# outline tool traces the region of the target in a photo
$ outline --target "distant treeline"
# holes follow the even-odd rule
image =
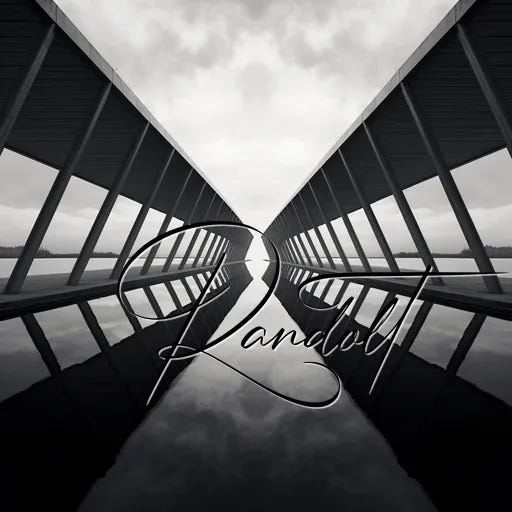
[[[78,255],[78,253],[53,253],[48,250],[49,249],[41,248],[36,252],[36,258],[76,258]],[[4,246],[0,246],[0,258],[17,258],[20,256],[24,246],[16,246],[12,247]],[[93,252],[91,257],[100,258],[117,258],[119,255],[112,252]]]
[[[492,258],[512,258],[512,247],[508,246],[501,247],[497,247],[489,245],[485,245],[485,250],[488,256]],[[464,249],[458,253],[432,253],[432,256],[436,258],[471,258],[473,257],[470,249]],[[401,252],[396,254],[395,253],[395,257],[402,258],[419,258],[420,256],[418,252]]]

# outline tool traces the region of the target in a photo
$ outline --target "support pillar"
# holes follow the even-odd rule
[[[117,279],[121,273],[125,263],[128,258],[141,229],[143,224],[159,190],[161,184],[171,163],[175,151],[174,147],[171,151],[155,181],[152,185],[152,190],[149,196],[141,207],[128,236],[125,242],[118,258],[110,276],[111,279]]]
[[[130,152],[125,160],[121,169],[118,173],[99,211],[68,279],[68,285],[77,285],[81,278],[107,220],[134,162],[149,127],[149,123],[145,122]]]
[[[345,169],[368,220],[390,269],[394,273],[398,273],[399,269],[388,243],[373,211],[365,196],[361,185],[357,177],[351,168],[347,160],[339,148],[338,153]]]
[[[344,210],[335,194],[324,170],[322,168],[320,171],[328,189],[332,200],[337,210],[339,215],[343,222],[360,260],[365,272],[371,272],[371,267],[357,235],[348,215]]]
[[[74,171],[92,134],[110,92],[111,86],[110,82],[105,85],[92,113],[83,131],[76,140],[70,153],[67,158],[63,168],[59,172],[55,179],[28,237],[4,290],[4,293],[18,293],[21,289],[35,257],[54,216]]]
[[[479,269],[483,273],[493,273],[494,269],[471,217],[465,205],[458,188],[439,148],[413,96],[409,86],[401,81],[401,90],[428,154],[431,159],[435,169],[468,244]],[[489,293],[504,293],[497,276],[487,276],[482,278]]]

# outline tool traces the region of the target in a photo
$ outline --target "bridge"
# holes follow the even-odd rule
[[[206,220],[240,222],[239,218],[194,162],[172,138],[96,50],[52,1],[14,0],[0,3],[1,48],[0,56],[0,153],[6,148],[58,170],[57,175],[42,205],[13,270],[8,278],[0,279],[0,317],[4,318],[47,305],[53,307],[71,300],[112,293],[123,267],[135,249],[134,245],[150,209],[166,214],[157,234],[166,233],[173,219],[178,219],[186,225]],[[29,271],[72,176],[83,179],[108,191],[69,274],[30,276]],[[179,236],[162,262],[155,261],[157,247],[148,254],[140,273],[129,277],[138,284],[148,279],[153,282],[171,271],[189,272],[193,269],[210,266],[220,253],[226,251],[231,260],[242,259],[253,236],[239,229],[211,228],[194,234],[187,248]],[[85,271],[116,201],[121,196],[135,200],[141,207],[112,269],[99,271]]]
[[[512,4],[498,0],[460,0],[427,38],[397,71],[385,86],[334,145],[271,223],[266,232],[278,245],[288,266],[320,272],[342,271],[347,272],[380,270],[371,265],[349,214],[358,210],[363,211],[384,257],[381,270],[397,273],[401,271],[372,205],[383,198],[393,197],[423,264],[437,270],[437,263],[403,190],[435,177],[439,179],[474,261],[481,273],[495,273],[493,265],[452,174],[453,169],[505,148],[512,156],[512,65],[509,57],[512,53]],[[512,309],[512,288],[510,280],[494,276],[488,276],[475,280],[431,279],[424,293],[452,306],[470,305],[475,311],[492,310],[510,316]],[[412,294],[414,283],[405,279],[375,280],[371,281],[373,286],[406,294]],[[352,264],[333,224],[337,220],[342,222],[357,254],[358,264]]]

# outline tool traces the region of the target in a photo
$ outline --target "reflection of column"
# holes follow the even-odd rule
[[[39,323],[33,314],[26,314],[20,317],[24,325],[43,361],[47,367],[49,372],[68,400],[71,406],[85,422],[94,433],[95,431],[95,419],[90,417],[88,413],[83,408],[79,400],[78,400],[70,387],[57,359]]]
[[[308,185],[317,208],[327,229],[332,240],[346,270],[352,271],[350,263],[342,246],[331,222],[328,218],[326,213],[310,181]]]
[[[195,229],[181,262],[178,268],[179,271],[184,268],[194,246],[200,233],[200,229]],[[201,220],[205,221],[208,217],[212,206],[216,197],[215,191],[212,190],[213,196],[209,203],[205,213],[202,217]]]
[[[62,371],[61,367],[39,323],[33,314],[30,313],[20,316],[36,348],[40,354],[51,375],[55,376]]]
[[[99,324],[95,315],[87,302],[83,302],[77,304],[80,311],[87,325],[97,344],[121,386],[125,391],[129,400],[137,411],[143,410],[142,403],[137,398],[122,375],[112,356],[112,349],[107,340],[104,333]]]
[[[438,175],[445,192],[473,255],[479,269],[483,273],[493,273],[494,269],[471,217],[465,205],[459,190],[439,148],[412,94],[410,86],[401,81],[401,89],[414,121],[430,158]],[[488,290],[491,293],[503,293],[502,288],[496,276],[482,277]]]
[[[170,212],[166,215],[158,232],[158,235],[161,235],[166,232],[173,218],[185,191],[190,178],[193,172],[192,167],[187,174],[183,184]],[[140,271],[140,275],[144,275],[147,274],[150,268],[160,246],[160,242],[151,248]]]
[[[457,23],[457,34],[461,45],[478,82],[500,129],[511,157],[512,155],[512,117],[492,74],[483,56],[478,49],[468,26],[463,22]]]
[[[149,127],[149,122],[146,121],[143,126],[138,136],[109,190],[97,215],[72,270],[68,280],[68,285],[77,285],[81,278],[107,220],[129,173],[132,167],[143,141]]]
[[[375,384],[374,388],[369,401],[369,410],[372,410],[377,404],[384,392],[387,386],[400,367],[422,328],[433,306],[432,302],[423,302],[415,316],[413,321],[400,345],[394,345],[398,351],[398,355],[394,360],[390,357],[386,363],[382,368],[382,372]]]
[[[302,218],[299,214],[298,210],[294,203],[294,198],[289,202],[295,213],[297,222],[298,222],[309,245],[312,250],[314,256],[317,261],[319,268],[324,266],[319,254],[305,225],[302,220]],[[308,254],[305,247],[303,247],[307,255]],[[300,235],[298,235],[299,241],[300,239]]]
[[[177,237],[165,262],[162,269],[162,272],[167,272],[177,252],[182,240],[184,237],[184,233],[180,233]],[[206,182],[203,182],[199,193],[187,218],[184,223],[184,225],[188,225],[191,221],[200,202],[204,191],[206,186]]]
[[[88,121],[83,130],[76,140],[62,168],[55,179],[43,205],[33,226],[8,282],[5,288],[5,293],[15,293],[19,292],[56,211],[74,171],[92,134],[109,94],[111,87],[110,81],[104,86],[102,91]]]
[[[432,266],[433,270],[437,272],[439,271],[432,255],[425,239],[415,218],[411,208],[395,176],[390,164],[378,142],[368,122],[364,121],[363,126],[364,128],[377,160],[403,217],[410,234],[421,257],[425,266]],[[436,284],[443,284],[440,278],[435,279]]]
[[[125,263],[128,258],[139,233],[150,209],[159,190],[159,188],[165,176],[175,152],[174,147],[172,149],[155,181],[152,185],[152,189],[148,197],[140,209],[128,236],[125,242],[118,258],[110,276],[111,279],[117,279],[121,272]]]
[[[53,40],[55,32],[55,25],[53,23],[45,27],[34,48],[31,55],[27,60],[19,76],[12,95],[9,100],[2,113],[0,119],[0,154],[2,153],[7,140],[33,84],[45,58]]]
[[[434,396],[426,408],[425,412],[420,419],[418,426],[419,430],[424,430],[427,425],[433,416],[438,407],[442,402],[445,395],[457,373],[460,368],[480,331],[484,322],[487,317],[483,314],[477,312],[470,321],[448,363],[439,387]]]
[[[383,232],[371,207],[366,198],[362,187],[357,177],[351,168],[347,160],[341,151],[341,149],[338,149],[338,153],[345,169],[367,218],[389,267],[392,272],[400,272],[391,250]]]
[[[361,244],[350,220],[347,214],[344,210],[334,192],[327,176],[322,168],[320,171],[328,189],[332,200],[338,212],[339,216],[342,220],[345,226],[363,267],[366,272],[370,272],[371,268]]]

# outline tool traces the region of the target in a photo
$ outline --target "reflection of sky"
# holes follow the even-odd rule
[[[490,317],[487,317],[467,356],[458,372],[459,376],[473,383],[483,390],[492,394],[512,405],[512,322]]]
[[[112,296],[104,297],[90,301],[89,303],[108,342],[112,345],[121,341],[125,338],[133,334],[134,331],[125,315],[117,296]]]
[[[124,447],[115,464],[93,488],[82,506],[82,510],[203,510],[328,510],[341,506],[350,511],[374,510],[377,502],[379,510],[432,510],[431,506],[416,482],[410,479],[397,463],[389,447],[345,393],[333,407],[323,410],[304,409],[271,395],[206,355],[201,355],[185,370],[144,423],[131,437]],[[212,349],[212,353],[258,380],[280,391],[301,398],[312,399],[327,398],[335,388],[333,378],[322,370],[304,365],[304,361],[319,361],[314,351],[284,343],[275,351],[260,346],[245,350],[240,347],[241,336],[252,326],[263,325],[271,337],[280,327],[299,330],[276,298],[272,298],[264,309],[249,323],[224,343]],[[256,279],[244,293],[213,337],[225,331],[247,313],[264,294],[266,286]]]
[[[40,324],[57,359],[62,369],[82,362],[97,354],[100,350],[89,329],[81,313],[76,305],[69,306],[39,313],[35,315]]]
[[[435,304],[430,312],[410,351],[428,362],[445,368],[449,361],[465,329],[473,316],[473,313],[443,306]]]
[[[40,355],[36,349],[27,331],[20,318],[0,321],[0,401],[5,399],[16,393],[20,392],[36,382],[48,376],[49,372]]]

